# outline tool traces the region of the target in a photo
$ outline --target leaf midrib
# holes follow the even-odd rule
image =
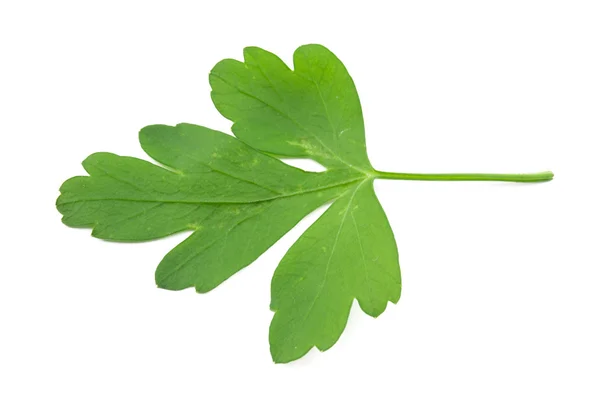
[[[322,186],[316,188],[299,191],[287,194],[281,194],[281,195],[265,199],[245,201],[191,201],[179,200],[139,199],[117,198],[104,198],[84,199],[68,201],[64,201],[56,205],[60,206],[68,204],[73,204],[81,202],[110,201],[144,202],[157,203],[188,204],[213,204],[217,205],[234,204],[248,204],[265,202],[312,193],[346,185],[349,185],[360,181],[362,182],[371,178],[366,174],[362,174],[360,177],[333,184]]]

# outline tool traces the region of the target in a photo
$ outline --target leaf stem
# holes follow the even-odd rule
[[[375,171],[375,178],[399,180],[413,180],[436,181],[495,181],[518,182],[524,183],[541,182],[551,181],[555,175],[550,171],[525,174],[496,174],[474,173],[435,174],[402,173]]]

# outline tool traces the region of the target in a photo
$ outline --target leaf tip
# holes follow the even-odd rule
[[[289,363],[298,359],[302,357],[307,354],[310,348],[304,351],[294,352],[289,352],[284,349],[276,348],[272,343],[270,350],[272,360],[276,364],[284,364]],[[296,347],[293,349],[295,350],[298,348]]]
[[[251,57],[258,52],[263,51],[265,51],[264,50],[256,46],[246,46],[248,47],[244,47],[243,52],[244,59],[247,60],[248,57]]]
[[[158,124],[150,125],[141,128],[138,134],[138,138],[140,143],[142,147],[153,144],[158,139],[156,138],[161,138],[161,134],[164,138],[165,129],[174,128],[170,126]]]

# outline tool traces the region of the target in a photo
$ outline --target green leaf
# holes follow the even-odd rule
[[[276,312],[270,328],[270,341],[272,357],[278,362],[287,362],[301,357],[314,346],[323,351],[329,349],[339,338],[345,326],[353,300],[357,299],[363,311],[375,318],[384,311],[388,301],[396,303],[400,297],[401,283],[396,244],[386,217],[373,191],[372,180],[367,179],[349,190],[339,199],[304,233],[283,258],[273,277],[271,309]]]
[[[321,45],[306,45],[297,49],[294,54],[294,71],[290,70],[277,56],[259,48],[249,47],[244,50],[244,63],[229,59],[219,62],[210,73],[211,95],[215,105],[222,115],[234,122],[232,130],[238,138],[260,150],[279,155],[293,157],[310,157],[329,168],[353,168],[367,173],[373,170],[366,153],[363,118],[359,99],[354,84],[345,67],[337,57]]]
[[[552,172],[532,174],[412,174],[375,171],[370,163],[366,151],[363,119],[359,99],[352,79],[339,59],[321,45],[306,45],[295,50],[293,71],[273,54],[256,47],[244,49],[244,62],[228,59],[219,62],[210,73],[211,95],[216,108],[233,123],[235,137],[203,127],[189,124],[148,126],[140,131],[140,143],[145,152],[160,164],[109,153],[94,153],[82,163],[88,175],[71,178],[62,184],[56,205],[67,226],[92,228],[92,236],[113,241],[145,241],[184,231],[192,231],[190,236],[165,256],[156,269],[156,283],[161,288],[177,290],[193,287],[199,292],[208,292],[255,260],[310,212],[329,202],[334,202],[288,251],[277,268],[273,277],[271,309],[275,312],[269,335],[272,356],[275,362],[288,362],[304,355],[314,346],[321,350],[329,349],[339,338],[345,327],[354,299],[366,314],[376,317],[384,311],[388,302],[396,303],[400,297],[401,281],[396,244],[390,226],[373,190],[374,178],[417,180],[493,180],[523,182],[536,182],[552,180]],[[306,172],[283,163],[276,156],[313,158],[329,170],[320,173]]]
[[[92,227],[94,237],[117,241],[141,241],[162,237],[184,230],[194,230],[193,234],[163,259],[156,272],[157,285],[163,288],[177,290],[194,286],[200,292],[208,291],[254,260],[310,212],[338,196],[349,187],[364,179],[362,175],[350,170],[336,170],[319,173],[310,173],[300,170],[255,150],[231,136],[199,126],[181,124],[175,127],[157,125],[144,128],[140,133],[140,143],[147,154],[169,167],[169,170],[142,160],[105,153],[97,153],[89,157],[83,163],[90,176],[72,178],[63,184],[57,206],[66,225],[77,227]]]

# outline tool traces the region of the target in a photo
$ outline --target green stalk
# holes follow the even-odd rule
[[[406,180],[442,181],[501,181],[526,183],[539,182],[544,182],[552,180],[555,175],[550,171],[543,172],[526,174],[496,174],[474,173],[435,174],[404,173],[400,173],[376,171],[374,177],[383,179]]]

